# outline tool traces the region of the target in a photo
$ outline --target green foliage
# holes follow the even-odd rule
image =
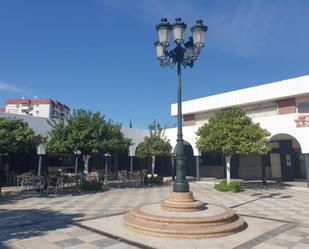
[[[40,143],[44,142],[44,138],[40,135],[36,135],[32,129],[28,127],[27,123],[23,121],[18,119],[0,118],[0,154],[12,153],[27,152],[33,152]]]
[[[242,182],[238,181],[232,181],[228,184],[229,186],[229,191],[234,192],[239,192],[243,190]]]
[[[138,157],[143,158],[145,158],[153,156],[157,157],[158,156],[169,156],[171,153],[172,148],[169,142],[166,138],[164,134],[164,128],[160,126],[160,124],[155,121],[153,121],[149,126],[149,136],[146,136],[141,144],[138,145],[136,153]]]
[[[214,188],[219,191],[221,192],[225,192],[229,191],[228,188],[228,184],[226,180],[224,180],[220,181],[221,182],[215,184]]]
[[[214,188],[219,191],[222,192],[229,192],[227,191],[234,192],[239,192],[243,190],[242,183],[243,182],[237,181],[232,181],[229,183],[225,180],[223,180],[218,183],[216,183]]]
[[[49,135],[50,135],[50,140],[48,143],[48,150],[55,152],[71,153],[79,150],[84,155],[103,154],[107,152],[113,153],[114,152],[123,151],[127,150],[131,142],[130,139],[125,138],[121,130],[121,126],[112,122],[111,120],[106,121],[99,111],[94,113],[88,110],[79,109],[77,110],[73,110],[66,124],[63,121],[53,122],[53,128]]]
[[[99,181],[86,181],[82,182],[82,183],[80,187],[81,190],[86,191],[95,191],[102,190],[103,186],[103,183]]]
[[[68,129],[66,129],[66,126],[63,120],[53,120],[55,121],[51,121],[50,124],[52,127],[52,129],[49,135],[51,139],[47,142],[47,150],[55,152],[61,152],[59,153],[67,152],[71,152],[71,150],[68,146],[67,143],[68,133]]]
[[[152,185],[159,185],[163,184],[163,177],[161,176],[150,176],[152,177],[148,178],[148,182],[146,183],[150,183]]]
[[[265,154],[271,149],[268,141],[268,137],[271,134],[266,130],[261,128],[258,123],[253,123],[250,117],[246,116],[244,111],[237,107],[235,107],[226,111],[220,112],[214,117],[210,118],[208,123],[199,128],[197,134],[199,138],[196,144],[198,149],[202,152],[213,151],[219,152],[227,156],[231,156],[235,154],[245,154],[254,153]]]
[[[119,152],[123,152],[127,151],[131,143],[131,139],[125,138],[121,130],[121,125],[113,123],[110,119],[107,123],[106,121],[104,133],[105,131],[105,140],[103,140],[103,151],[112,153]]]

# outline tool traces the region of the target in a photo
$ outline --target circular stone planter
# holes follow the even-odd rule
[[[184,239],[215,237],[228,235],[237,232],[241,231],[246,228],[246,224],[243,218],[235,213],[233,209],[221,205],[207,204],[202,203],[193,199],[192,193],[189,192],[183,196],[179,196],[173,199],[175,196],[172,192],[170,200],[164,201],[160,203],[142,204],[135,207],[130,211],[124,215],[125,226],[129,229],[146,235],[161,237],[186,238]],[[199,204],[191,204],[195,207],[193,209],[187,208],[183,211],[179,207],[184,205],[189,208],[190,202]],[[164,207],[167,201],[169,206],[172,202],[172,207]],[[177,201],[178,197],[182,199],[182,201]],[[200,209],[196,209],[198,205]]]

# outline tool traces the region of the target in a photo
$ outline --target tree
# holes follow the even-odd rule
[[[27,123],[19,119],[0,118],[0,155],[7,155],[13,153],[31,152],[35,150],[38,145],[43,142],[44,138],[40,135],[36,135],[33,130],[29,127]]]
[[[32,129],[28,127],[27,123],[19,119],[0,118],[0,155],[9,158],[10,155],[16,153],[31,152],[35,151],[37,146],[44,141],[44,137],[40,135],[36,135]],[[0,196],[1,194],[1,185],[0,187]],[[9,162],[7,162],[7,166],[9,166]]]
[[[154,175],[155,163],[155,161],[156,157],[161,156],[169,156],[171,153],[172,148],[169,142],[166,138],[164,134],[164,128],[158,123],[154,120],[149,126],[149,136],[146,136],[141,144],[138,145],[137,150],[137,156],[141,158],[152,158],[152,175]]]
[[[199,128],[197,134],[199,137],[197,143],[196,142],[197,147],[201,152],[214,151],[221,153],[226,157],[226,171],[227,181],[230,182],[230,160],[232,155],[239,154],[244,154],[257,153],[263,155],[270,151],[270,145],[268,141],[270,134],[267,130],[261,128],[259,123],[253,123],[250,117],[246,116],[245,112],[238,107],[235,107],[219,113],[214,117],[210,118],[208,123]]]
[[[104,116],[102,116],[100,112],[93,112],[88,110],[78,109],[72,112],[69,116],[67,123],[63,121],[53,122],[53,127],[50,133],[50,139],[47,145],[48,150],[53,152],[72,153],[80,151],[83,156],[85,167],[85,171],[88,172],[88,163],[91,155],[99,154],[102,155],[108,152],[113,153],[127,150],[132,140],[125,138],[121,130],[121,125],[113,123],[111,120],[106,121]]]

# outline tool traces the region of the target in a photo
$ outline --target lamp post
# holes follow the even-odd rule
[[[181,85],[181,65],[185,68],[189,67],[192,68],[196,59],[199,55],[202,47],[204,46],[206,34],[208,29],[206,25],[203,25],[203,21],[201,20],[196,21],[196,25],[191,28],[192,35],[187,42],[184,43],[184,36],[187,25],[180,18],[176,18],[173,25],[169,24],[167,18],[162,18],[161,23],[156,26],[156,30],[158,33],[158,41],[155,43],[157,56],[162,67],[177,65],[178,86],[177,93],[177,107],[178,127],[176,151],[176,179],[173,183],[173,192],[189,192],[189,185],[186,179],[186,171],[184,153],[184,146],[182,128],[182,108],[181,104],[182,100]],[[169,51],[168,48],[170,44],[170,36],[171,30],[173,33],[175,47]]]
[[[79,156],[81,153],[81,151],[80,150],[76,150],[75,152],[74,150],[75,158],[75,175],[77,175],[78,169],[78,164]]]
[[[38,171],[37,175],[40,176],[41,176],[42,164],[42,160],[44,155],[46,155],[46,147],[45,149],[44,144],[43,146],[42,144],[38,146],[37,149],[37,153],[39,156]]]
[[[108,163],[109,159],[111,156],[111,154],[109,153],[107,153],[103,156],[105,156],[105,163],[104,178],[104,184],[107,184],[108,182],[108,176],[107,178],[108,174],[107,176],[108,170]]]

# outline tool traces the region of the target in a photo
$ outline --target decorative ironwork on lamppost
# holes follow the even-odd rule
[[[177,107],[178,127],[176,151],[176,179],[173,183],[173,192],[189,192],[189,185],[186,179],[186,170],[184,154],[184,145],[182,129],[182,109],[181,104],[182,100],[181,91],[181,65],[185,68],[189,67],[192,68],[196,59],[199,55],[202,47],[204,46],[206,34],[208,27],[204,25],[202,20],[198,20],[195,25],[191,28],[192,35],[186,43],[184,40],[185,30],[187,26],[180,18],[175,18],[175,23],[171,25],[166,18],[162,18],[161,23],[156,26],[156,30],[158,33],[158,41],[155,43],[157,56],[162,67],[177,65],[178,86],[177,97]],[[171,30],[173,33],[175,47],[169,50],[170,42],[170,38]]]

